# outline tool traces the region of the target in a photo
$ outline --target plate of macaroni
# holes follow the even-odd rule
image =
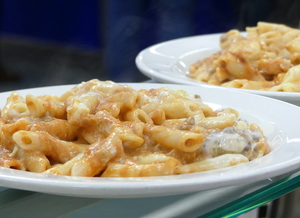
[[[203,35],[181,38],[160,43],[149,47],[140,52],[136,58],[136,64],[139,70],[145,75],[159,82],[205,86],[218,86],[221,90],[228,89],[236,89],[243,92],[251,93],[270,97],[288,102],[300,106],[300,50],[297,46],[300,42],[300,30],[291,28],[284,25],[270,23],[260,22],[254,27],[247,27],[245,31],[231,30],[225,33]]]
[[[121,84],[110,81],[101,81],[95,79],[75,85],[68,85],[27,89],[1,93],[0,142],[0,186],[53,194],[82,197],[109,198],[162,196],[186,193],[260,181],[282,175],[298,169],[300,162],[299,136],[300,120],[295,118],[300,114],[300,107],[270,98],[226,89],[222,92],[213,86],[205,87],[170,84],[134,83]],[[286,111],[286,115],[279,115]]]

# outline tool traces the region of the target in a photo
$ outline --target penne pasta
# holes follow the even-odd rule
[[[29,110],[28,109],[24,98],[17,93],[15,92],[13,92],[7,99],[6,105],[2,108],[1,113],[1,117],[4,121],[8,122],[10,121],[14,121],[20,118],[29,116],[30,114]]]
[[[49,133],[49,134],[62,140],[71,141],[75,141],[79,135],[78,130],[79,132],[79,128],[76,126],[71,125],[70,123],[65,120],[61,119],[49,119],[51,120],[46,119],[45,121],[33,122],[25,128],[35,132],[39,131],[43,131]]]
[[[13,134],[13,138],[17,145],[21,148],[27,151],[38,151],[42,153],[46,156],[52,157],[55,161],[64,163],[85,150],[86,145],[84,145],[72,142],[69,142],[55,138],[48,133],[43,131],[34,132],[30,131],[21,130]]]
[[[23,162],[17,158],[11,155],[9,151],[4,149],[1,149],[0,154],[0,167],[10,168],[12,169],[25,170],[25,167]]]
[[[67,176],[94,177],[134,177],[163,176],[197,172],[228,167],[254,160],[269,153],[270,149],[261,129],[258,125],[250,123],[239,117],[239,112],[230,108],[215,110],[202,102],[200,96],[189,94],[182,90],[172,90],[168,87],[146,90],[135,90],[129,86],[117,84],[111,81],[101,81],[94,79],[77,85],[60,96],[44,95],[38,96],[28,95],[24,98],[17,93],[13,93],[8,97],[7,102],[1,111],[0,122],[0,167],[3,167],[39,173]],[[288,82],[293,82],[297,74],[291,74],[289,78],[281,78]],[[290,49],[298,49],[292,44]]]
[[[48,158],[45,155],[38,151],[27,151],[21,148],[17,147],[16,146],[17,151],[16,153],[16,157],[22,161],[26,170],[32,172],[41,173],[47,170],[50,166],[50,162]]]
[[[220,156],[189,164],[183,165],[177,168],[175,172],[176,173],[181,174],[199,172],[206,171],[223,168],[232,166],[249,161],[244,155],[238,154],[225,154]]]
[[[85,151],[83,156],[79,160],[75,162],[71,169],[71,176],[95,176],[100,173],[112,158],[123,153],[122,142],[116,134],[112,134],[107,138],[99,141],[89,146]]]
[[[222,35],[220,39],[220,51],[202,60],[199,60],[191,65],[187,76],[201,82],[227,87],[257,90],[287,92],[300,92],[299,66],[300,62],[300,30],[280,24],[262,22],[258,22],[255,27],[247,27],[245,36],[240,32],[236,30],[231,30]]]
[[[41,118],[47,115],[49,115],[56,118],[65,118],[66,114],[65,107],[64,103],[59,101],[59,99],[57,96],[45,95],[37,97],[29,94],[26,97],[26,104],[32,116],[37,118]]]
[[[156,176],[160,176],[173,175],[178,164],[179,164],[178,160],[174,159],[168,159],[167,161],[162,163],[142,164],[129,165],[123,164],[112,163],[108,165],[108,166],[102,175],[104,177],[141,177]]]
[[[160,126],[147,126],[149,137],[157,143],[158,143],[162,146],[163,146],[180,150],[184,152],[192,152],[200,148],[205,139],[205,138],[204,134],[191,132],[182,130],[171,129],[166,127]]]

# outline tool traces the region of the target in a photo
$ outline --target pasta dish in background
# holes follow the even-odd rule
[[[259,158],[271,151],[262,131],[258,125],[251,123],[240,117],[238,111],[231,108],[215,110],[202,102],[200,96],[189,94],[182,90],[172,90],[166,87],[147,90],[135,90],[129,86],[115,83],[111,81],[101,81],[94,79],[77,85],[60,96],[48,95],[34,96],[30,94],[22,96],[15,92],[11,93],[1,111],[0,126],[0,166],[14,169],[40,173],[70,176],[100,177],[139,177],[173,175],[205,171],[232,166]]]
[[[257,90],[277,91],[288,92],[300,92],[300,30],[283,25],[263,22],[259,22],[256,27],[247,27],[245,36],[240,32],[236,30],[231,30],[221,36],[220,43],[221,51],[212,55],[191,65],[187,76],[201,82],[228,87]]]

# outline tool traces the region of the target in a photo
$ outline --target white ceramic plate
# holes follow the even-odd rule
[[[197,61],[209,56],[214,53],[220,50],[219,41],[221,34],[207,34],[209,35],[204,35],[182,38],[168,41],[154,45],[140,52],[136,58],[136,64],[139,70],[145,75],[159,82],[203,86],[203,87],[212,86],[192,79],[187,77],[189,66]],[[242,89],[237,89],[238,91],[261,95],[285,101],[300,106],[300,93],[273,92],[267,91],[250,90]],[[225,89],[236,89],[234,88],[218,87],[221,91]]]
[[[83,197],[108,198],[135,197],[161,196],[187,193],[255,182],[281,175],[298,169],[300,165],[300,107],[270,98],[229,90],[224,90],[221,95],[218,89],[212,86],[206,88],[198,86],[175,85],[144,83],[138,84],[127,84],[136,89],[144,89],[157,88],[163,86],[167,86],[175,90],[182,89],[191,94],[199,94],[203,100],[215,109],[222,107],[231,107],[240,111],[240,115],[249,121],[254,122],[261,126],[272,148],[272,152],[265,156],[254,161],[223,169],[205,172],[181,175],[160,177],[138,178],[89,178],[62,176],[48,175],[26,172],[10,169],[0,168],[0,185],[5,187],[62,195]],[[21,90],[17,91],[23,96],[29,93],[35,95],[47,94],[60,95],[72,87],[69,85],[65,86],[59,86]],[[10,92],[0,93],[0,106],[3,107]]]

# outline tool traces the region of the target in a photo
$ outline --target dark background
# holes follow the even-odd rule
[[[101,80],[113,80],[117,82],[140,82],[148,79],[139,72],[135,65],[135,58],[142,49],[157,43],[181,37],[203,34],[225,32],[231,29],[244,30],[246,26],[255,26],[258,21],[276,22],[298,28],[300,18],[300,0],[201,0],[197,1],[193,0],[130,0],[126,1],[118,0],[107,1],[87,0],[53,0],[49,1],[31,0],[0,0],[0,91],[43,86],[78,83],[82,81],[97,78]]]

